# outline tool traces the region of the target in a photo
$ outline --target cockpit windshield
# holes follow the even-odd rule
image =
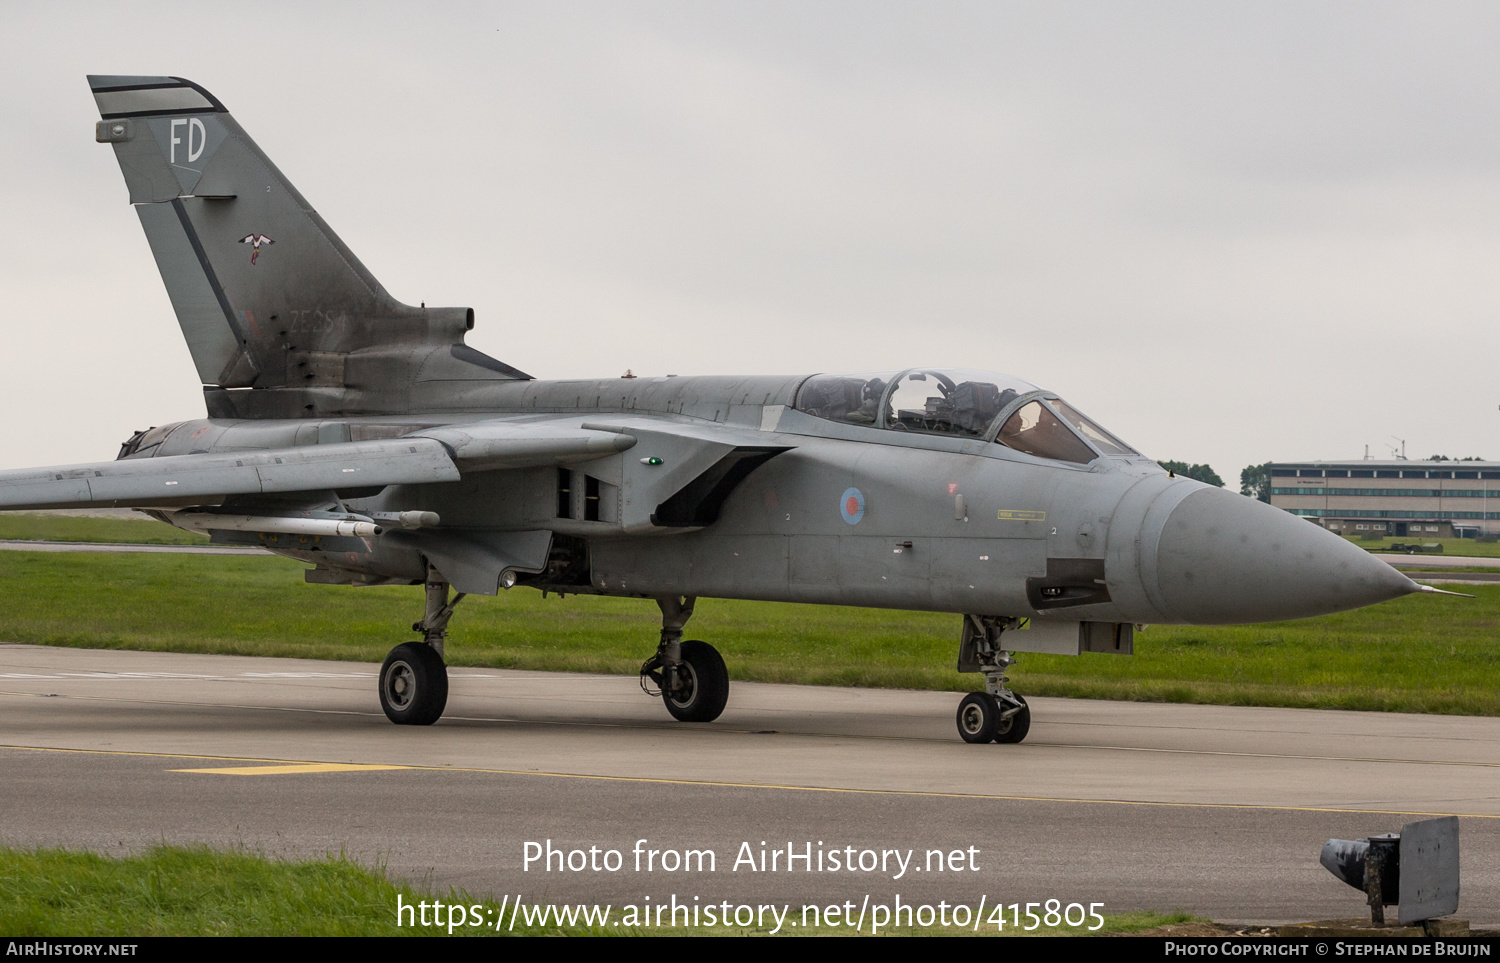
[[[1092,462],[1098,455],[1133,456],[1135,451],[1075,409],[1032,384],[1004,374],[966,369],[910,369],[899,372],[816,375],[805,381],[798,393],[795,408],[816,417],[862,426],[924,434],[986,439],[1031,455],[1081,464]]]
[[[996,441],[1010,448],[1040,457],[1083,464],[1090,462],[1098,455],[1063,423],[1053,411],[1039,399],[1028,402],[1009,417],[1001,428]]]
[[[1053,399],[1048,402],[1061,416],[1075,428],[1100,452],[1107,455],[1131,456],[1140,454],[1061,399]]]

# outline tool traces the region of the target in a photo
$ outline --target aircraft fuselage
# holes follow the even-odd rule
[[[440,531],[483,539],[509,533],[552,533],[548,562],[515,569],[516,584],[560,591],[648,597],[677,595],[838,604],[1106,623],[1218,623],[1293,618],[1367,604],[1408,590],[1406,579],[1337,537],[1263,504],[1167,473],[1144,456],[1100,457],[1086,465],[1039,458],[995,442],[832,422],[794,408],[801,377],[651,378],[486,384],[479,410],[288,420],[203,419],[157,429],[133,457],[271,449],[402,436],[447,438],[497,423],[548,434],[563,430],[611,431],[635,439],[629,450],[468,474],[459,481],[343,493],[350,512],[432,511],[442,519]],[[303,538],[218,532],[219,541],[252,541],[319,566],[315,581],[421,581],[426,573],[420,539]],[[673,481],[659,481],[696,457],[695,438],[742,450],[771,451],[722,497],[711,518],[662,518],[662,504],[708,464],[693,464]]]

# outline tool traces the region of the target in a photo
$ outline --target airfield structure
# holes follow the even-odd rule
[[[1500,461],[1443,462],[1395,460],[1354,460],[1271,463],[1271,504],[1344,536],[1379,535],[1419,538],[1469,537],[1500,534]]]

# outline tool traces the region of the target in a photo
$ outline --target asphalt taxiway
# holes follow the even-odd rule
[[[1323,840],[1392,831],[1427,814],[1458,814],[1462,829],[1462,914],[1483,925],[1500,921],[1500,719],[1035,698],[1030,738],[1020,746],[964,745],[953,730],[957,694],[736,683],[725,715],[714,724],[677,724],[628,677],[455,668],[447,715],[433,728],[395,727],[380,714],[372,664],[0,645],[0,843],[65,846],[120,852],[162,842],[241,846],[279,856],[344,852],[429,886],[569,901],[640,901],[644,896],[793,902],[900,895],[907,899],[1103,902],[1107,911],[1180,909],[1229,921],[1275,922],[1359,915],[1363,898],[1324,871],[1316,859]],[[765,872],[731,868],[744,842],[757,854],[766,849],[915,851],[915,866],[897,880],[892,872]],[[523,866],[524,844],[549,840],[561,849],[620,850],[624,869],[545,872]],[[709,849],[717,855],[717,872],[635,871],[630,864],[638,839],[649,849]],[[962,869],[917,869],[927,851],[971,848]]]

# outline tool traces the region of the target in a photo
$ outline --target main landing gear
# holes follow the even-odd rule
[[[379,694],[382,709],[392,722],[402,725],[430,725],[440,718],[445,708],[448,694],[448,680],[443,655],[446,627],[456,606],[466,596],[459,592],[449,599],[449,585],[434,569],[430,569],[426,587],[426,606],[424,618],[413,624],[413,630],[422,634],[422,641],[405,642],[391,650],[381,668],[379,679]]]
[[[696,597],[669,596],[656,599],[662,613],[662,630],[657,652],[641,666],[640,675],[642,689],[652,696],[660,695],[669,713],[680,721],[707,722],[718,718],[726,706],[729,692],[729,678],[723,659],[714,647],[700,640],[682,640],[683,628],[693,612]]]
[[[959,654],[958,672],[983,672],[986,682],[985,691],[969,693],[960,704],[956,720],[960,736],[968,743],[1019,743],[1027,736],[1030,724],[1030,711],[1024,698],[1008,689],[1005,684],[1009,679],[1002,673],[1017,660],[1001,647],[1000,638],[1005,629],[1015,629],[1016,619],[1001,617],[966,615]]]

